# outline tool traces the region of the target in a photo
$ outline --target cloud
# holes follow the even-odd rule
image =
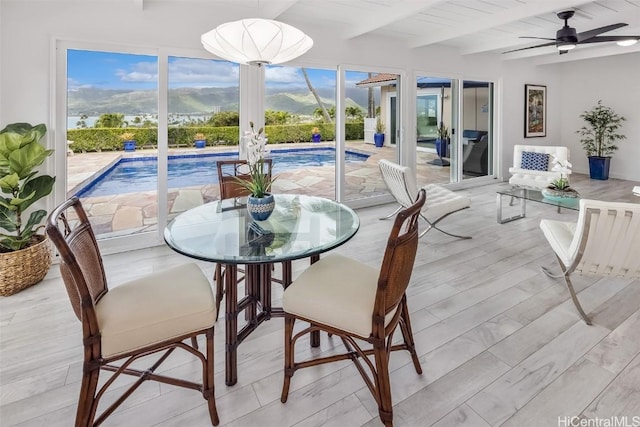
[[[90,84],[86,84],[82,83],[79,81],[68,76],[67,81],[67,87],[69,91],[73,91],[84,88],[89,88],[94,87]]]
[[[227,87],[239,85],[239,65],[224,61],[182,58],[176,58],[169,61],[168,76],[170,87],[182,87],[186,86],[193,87]]]
[[[116,69],[115,74],[122,82],[133,83],[153,83],[157,82],[158,76],[158,71],[157,62],[153,61],[154,62],[140,62],[132,64],[130,70]]]

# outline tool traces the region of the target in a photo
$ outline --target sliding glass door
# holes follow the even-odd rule
[[[157,172],[158,64],[157,57],[149,55],[79,49],[67,49],[66,54],[66,181],[66,197],[79,196],[99,239],[149,232],[157,232],[158,188]]]

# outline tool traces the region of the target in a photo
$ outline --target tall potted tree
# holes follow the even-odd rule
[[[611,154],[618,148],[615,142],[626,139],[627,136],[617,133],[626,119],[614,112],[613,108],[602,105],[602,101],[600,99],[597,105],[588,111],[584,111],[580,116],[587,124],[575,132],[581,135],[580,141],[589,159],[590,178],[595,179],[604,180],[608,179],[610,166]]]
[[[43,209],[32,211],[26,221],[23,217],[27,209],[34,203],[51,193],[56,178],[38,173],[37,169],[54,150],[46,150],[40,142],[46,132],[46,126],[42,124],[35,126],[25,123],[14,123],[0,131],[0,295],[5,296],[15,293],[42,280],[46,274],[51,264],[51,255],[46,236],[37,232],[48,212]]]

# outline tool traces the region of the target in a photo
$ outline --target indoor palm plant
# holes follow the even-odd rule
[[[580,141],[589,159],[590,175],[591,179],[599,179],[604,180],[608,179],[611,154],[618,148],[615,142],[626,139],[626,136],[618,133],[625,118],[619,115],[610,107],[602,105],[602,101],[600,99],[597,105],[588,111],[584,111],[580,116],[587,124],[576,132],[582,137]]]
[[[36,283],[43,279],[51,263],[50,251],[45,236],[36,232],[42,227],[41,223],[48,213],[41,209],[32,211],[26,221],[24,217],[27,209],[33,204],[51,193],[55,180],[52,176],[41,174],[36,170],[53,151],[45,149],[40,142],[46,132],[46,126],[42,124],[35,126],[25,123],[14,123],[0,131],[0,295],[10,295]]]

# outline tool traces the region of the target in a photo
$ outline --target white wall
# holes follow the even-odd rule
[[[640,52],[595,59],[576,61],[556,66],[559,70],[562,93],[560,101],[562,108],[560,117],[561,121],[561,144],[569,147],[571,161],[576,172],[588,173],[588,159],[579,141],[580,137],[574,132],[584,126],[584,121],[579,118],[580,114],[596,105],[599,100],[627,119],[620,131],[627,139],[617,143],[619,149],[612,155],[610,177],[640,181]]]
[[[343,42],[335,37],[335,29],[321,27],[311,20],[299,22],[290,22],[309,34],[316,44],[309,52],[289,65],[336,67],[339,63],[357,67],[372,67],[375,71],[397,70],[409,78],[413,73],[498,82],[499,126],[496,132],[501,162],[498,167],[501,176],[508,177],[507,170],[512,161],[512,145],[527,143],[554,145],[570,140],[566,130],[576,128],[575,124],[563,123],[572,115],[571,110],[581,111],[593,103],[591,99],[582,99],[578,94],[586,95],[585,87],[596,88],[604,102],[614,98],[622,114],[632,117],[632,102],[629,87],[633,83],[629,66],[638,69],[638,57],[626,59],[615,58],[627,76],[618,82],[617,73],[608,70],[609,59],[589,61],[597,65],[596,71],[585,71],[579,63],[562,66],[532,66],[528,60],[503,62],[498,55],[459,56],[452,48],[434,47],[407,50],[402,41],[372,36],[366,36]],[[211,2],[57,1],[37,1],[1,0],[0,8],[0,126],[19,121],[48,124],[51,147],[53,130],[51,102],[52,51],[55,39],[116,44],[164,50],[170,54],[202,52],[203,57],[211,57],[200,45],[200,35],[221,23],[241,17]],[[547,137],[527,139],[523,137],[525,83],[547,85],[548,111]],[[639,168],[628,158],[632,151],[621,152],[614,159],[612,175],[637,180]],[[602,74],[608,77],[606,86],[597,78]],[[630,130],[626,146],[633,147]],[[638,100],[637,81],[634,100]]]

